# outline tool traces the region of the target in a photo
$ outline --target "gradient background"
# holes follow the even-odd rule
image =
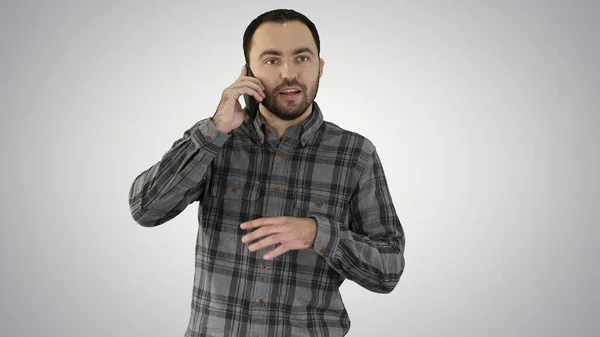
[[[349,336],[599,336],[600,332],[599,194],[600,138],[600,6],[597,1],[388,1],[339,2],[311,1],[187,1],[2,1],[0,8],[0,153],[2,160],[0,218],[0,336],[183,336],[188,321],[193,279],[197,203],[165,225],[151,229],[138,226],[129,215],[128,190],[135,177],[151,165],[196,121],[213,115],[223,89],[236,79],[243,64],[242,32],[254,17],[274,7],[295,8],[312,19],[320,31],[325,69],[317,99],[327,119],[370,138],[378,147],[396,207],[407,234],[406,271],[396,289],[390,295],[373,294],[348,281],[341,288],[353,324]]]

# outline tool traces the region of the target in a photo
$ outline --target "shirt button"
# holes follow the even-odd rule
[[[353,269],[353,267],[352,266],[348,266],[347,269],[348,271],[352,271]]]
[[[265,132],[266,130],[266,134],[270,134],[271,133],[271,129],[270,128],[266,128]]]
[[[317,207],[320,208],[324,205],[323,204],[322,201],[317,201],[316,204]]]
[[[325,249],[324,247],[320,249],[320,251],[323,255],[326,251],[326,247]]]
[[[261,269],[264,271],[268,270],[270,268],[266,265],[262,265]]]
[[[179,174],[180,177],[184,177],[186,174],[187,173],[183,171],[182,170]]]
[[[279,156],[282,160],[285,156],[285,154],[284,153],[280,153]]]
[[[274,192],[278,192],[279,190],[279,188],[278,187],[274,187],[273,190]]]
[[[233,193],[237,193],[238,189],[237,187],[234,187],[231,189]]]
[[[206,141],[210,141],[211,139],[211,137],[207,135],[206,134],[205,139]]]
[[[265,304],[265,300],[261,298],[259,301],[260,304],[263,305]]]

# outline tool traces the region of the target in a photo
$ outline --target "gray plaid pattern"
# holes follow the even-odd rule
[[[346,278],[369,290],[380,293],[392,292],[404,270],[404,232],[393,205],[381,163],[373,144],[362,136],[342,129],[334,124],[323,120],[321,111],[315,101],[312,116],[301,124],[289,129],[282,139],[269,130],[260,114],[253,120],[248,120],[229,134],[219,132],[210,118],[201,120],[185,132],[163,156],[161,160],[139,175],[134,181],[129,192],[130,209],[134,220],[143,226],[157,226],[175,217],[194,201],[199,203],[198,219],[199,227],[196,249],[196,265],[190,318],[185,337],[214,336],[344,336],[350,328],[350,322],[338,288]],[[246,232],[238,227],[243,221],[272,216],[314,217],[318,224],[318,231],[313,248],[288,252],[272,260],[265,260],[261,257],[273,246],[251,253],[240,239]]]

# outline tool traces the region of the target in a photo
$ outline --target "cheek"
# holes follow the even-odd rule
[[[271,91],[278,85],[277,81],[277,77],[272,74],[265,73],[261,73],[260,75],[255,74],[255,77],[258,78],[263,85],[266,89],[267,93]]]
[[[266,89],[267,94],[268,93],[272,93],[277,87],[277,86],[281,84],[274,81],[267,81],[263,80],[262,82]]]

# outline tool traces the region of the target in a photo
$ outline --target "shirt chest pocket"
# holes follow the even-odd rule
[[[297,212],[296,216],[301,217],[309,217],[314,215],[323,216],[327,218],[338,222],[345,223],[347,214],[345,204],[342,200],[335,198],[329,194],[329,196],[322,194],[308,194],[310,195],[296,196],[295,201],[296,212]]]
[[[259,216],[261,207],[259,202],[261,193],[260,184],[254,181],[245,179],[228,179],[223,181],[214,181],[210,188],[211,198],[211,207],[215,212],[212,213],[216,215],[225,223],[238,225],[242,222],[253,219]]]

